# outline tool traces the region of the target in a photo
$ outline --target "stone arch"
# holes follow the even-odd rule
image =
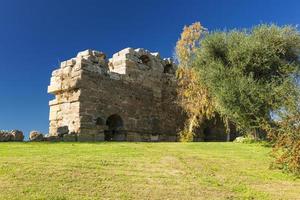
[[[139,57],[139,59],[141,62],[141,63],[150,67],[151,63],[150,62],[150,57],[147,55],[143,55]]]
[[[123,119],[122,119],[120,115],[116,114],[112,114],[114,115],[109,116],[106,121],[107,130],[105,132],[105,140],[108,141],[121,141],[125,140],[125,136]]]
[[[167,64],[164,66],[164,70],[163,73],[167,73],[172,74],[173,72],[173,68],[172,64]]]
[[[204,137],[204,141],[210,141],[211,140],[210,135],[211,135],[211,131],[210,127],[205,127],[203,131]]]

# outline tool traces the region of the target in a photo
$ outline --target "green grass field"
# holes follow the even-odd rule
[[[0,199],[94,199],[273,199],[300,199],[300,180],[276,170],[269,170],[270,157],[268,155],[271,149],[255,144],[215,143],[0,143]]]

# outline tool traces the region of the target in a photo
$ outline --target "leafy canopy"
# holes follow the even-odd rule
[[[299,89],[300,53],[300,35],[296,28],[291,26],[280,27],[275,25],[259,25],[250,30],[206,33],[200,32],[199,23],[185,28],[176,48],[180,63],[177,73],[179,86],[178,92],[180,105],[184,108],[188,116],[185,129],[179,134],[183,141],[191,141],[193,136],[193,128],[200,124],[196,122],[217,112],[228,126],[230,120],[241,132],[254,134],[261,130],[266,131],[273,146],[273,155],[275,159],[275,165],[284,170],[300,175],[300,93]]]
[[[231,121],[242,131],[253,131],[262,128],[262,122],[271,122],[271,113],[280,113],[282,110],[289,111],[293,110],[297,104],[299,95],[297,80],[299,76],[300,63],[299,62],[300,36],[296,28],[290,26],[280,27],[273,25],[259,25],[250,30],[223,32],[216,32],[209,34],[202,40],[193,60],[193,66],[200,75],[199,80],[202,85],[208,89],[209,94],[214,102],[216,111],[222,116]]]

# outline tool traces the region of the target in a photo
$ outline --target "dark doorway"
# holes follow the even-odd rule
[[[221,127],[216,125],[212,125],[207,127],[203,130],[204,137],[204,141],[209,142],[222,142],[227,141],[227,136],[226,132],[225,127],[221,126]]]
[[[119,115],[115,114],[107,118],[106,123],[107,127],[108,125],[108,130],[105,131],[105,140],[108,141],[121,141],[125,140],[125,135],[123,129],[123,121],[121,117]]]
[[[147,55],[143,55],[139,57],[140,61],[145,65],[149,66],[150,64],[150,59]]]
[[[203,131],[204,137],[204,141],[211,141],[214,139],[212,138],[211,137],[211,131],[209,127],[206,127]]]
[[[172,64],[168,64],[164,66],[164,69],[163,73],[166,73],[173,74],[173,68]]]

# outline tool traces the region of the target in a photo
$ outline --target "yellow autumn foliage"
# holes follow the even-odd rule
[[[193,130],[206,118],[211,118],[214,113],[214,109],[213,102],[209,95],[207,88],[204,87],[198,79],[202,76],[193,67],[193,58],[197,49],[199,46],[201,37],[205,34],[206,30],[200,23],[201,22],[197,22],[189,26],[185,26],[181,35],[181,37],[178,41],[176,47],[176,55],[179,62],[179,67],[177,71],[178,87],[177,91],[178,93],[178,103],[184,110],[187,114],[188,118],[185,124],[185,128],[179,133],[180,141],[192,141],[194,135]]]

